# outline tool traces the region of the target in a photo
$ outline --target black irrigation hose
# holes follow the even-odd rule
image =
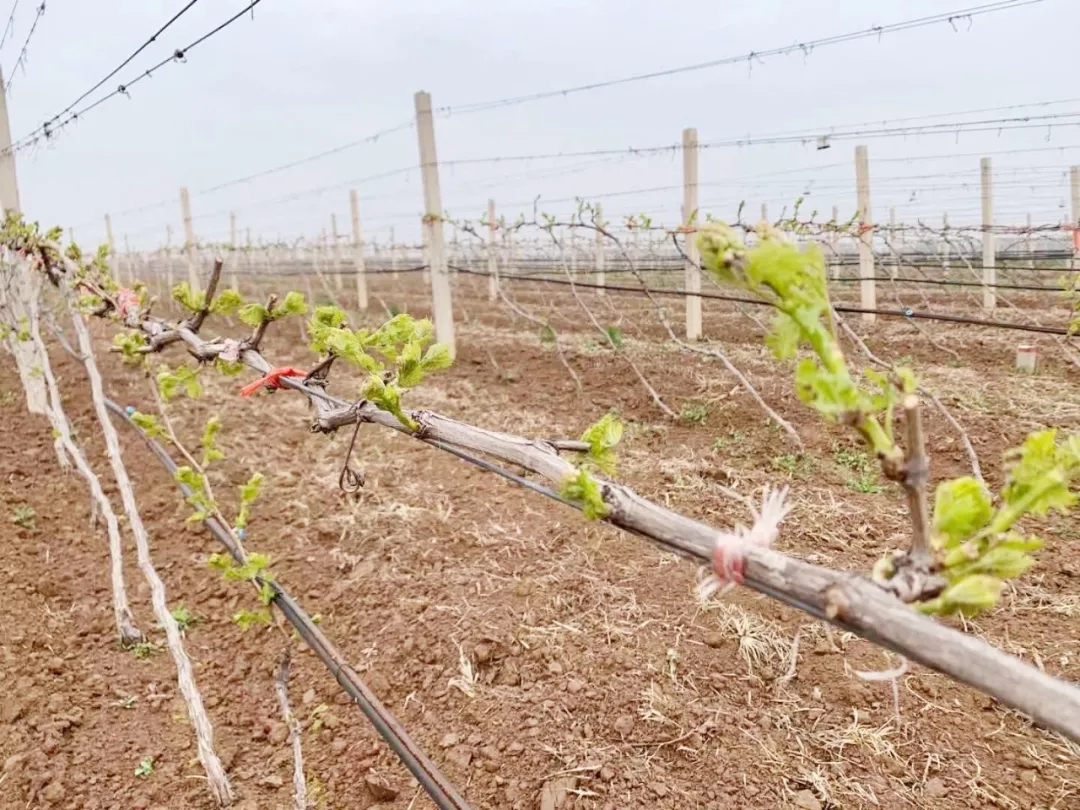
[[[918,278],[899,276],[878,275],[870,278],[875,281],[899,283],[924,284],[947,286],[983,288],[1064,293],[1069,291],[1061,286],[986,283],[977,281],[963,281],[944,279]],[[574,271],[579,276],[590,276],[603,274],[612,275],[635,272],[640,273],[677,273],[684,272],[685,266],[681,265],[677,267],[637,267],[633,269],[616,266],[602,270],[590,269]],[[561,267],[554,266],[550,269],[532,270],[515,274],[511,277],[517,279],[529,279],[538,278],[543,281],[542,274],[562,273]],[[854,283],[864,280],[859,277],[829,279],[829,283]]]
[[[940,313],[921,312],[910,309],[875,309],[844,305],[833,305],[837,312],[848,314],[871,314],[921,320],[930,320],[989,327],[1034,333],[1069,336],[1070,331],[1062,327],[1048,327],[1026,324],[1015,324],[1007,322]],[[660,289],[636,287],[623,285],[603,285],[559,279],[525,278],[499,275],[501,281],[516,281],[524,283],[543,283],[609,291],[634,293],[641,295],[651,294],[660,296],[695,297],[761,306],[772,306],[767,302],[755,298],[708,292],[690,293],[681,289]],[[488,277],[490,273],[453,266],[449,268],[465,274]]]
[[[277,582],[261,582],[274,591],[273,601],[302,639],[322,662],[420,784],[440,810],[469,810],[469,806],[455,788],[412,740],[394,716],[387,710],[348,664],[342,655],[318,628],[311,618]],[[125,409],[106,397],[105,405],[137,432],[171,476],[175,474],[179,467],[160,443],[148,436],[132,422]],[[211,516],[202,523],[215,539],[223,545],[238,563],[244,562],[240,550],[233,541],[229,531]],[[194,493],[187,485],[179,483],[180,491],[187,497]]]
[[[885,282],[939,285],[943,286],[966,287],[1027,291],[1034,291],[1064,293],[1068,292],[1064,287],[1039,285],[988,283],[976,281],[957,281],[945,279],[914,278],[910,277],[873,276],[871,280]],[[858,277],[831,279],[829,283],[854,283],[864,280]]]
[[[260,279],[268,277],[297,276],[304,276],[309,274],[310,267],[303,267],[298,264],[296,270],[286,270],[282,269],[263,271],[253,274],[256,279]],[[388,268],[370,269],[364,270],[366,276],[421,272],[429,269],[429,265],[413,266],[396,270]],[[357,274],[355,268],[342,268],[323,270],[319,274],[327,277],[346,276],[353,276]],[[245,275],[242,271],[238,271],[236,275]]]

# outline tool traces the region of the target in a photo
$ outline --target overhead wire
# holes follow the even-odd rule
[[[146,78],[150,78],[164,66],[176,62],[184,62],[191,51],[240,19],[253,10],[263,0],[252,0],[244,8],[184,47],[176,49],[173,54],[160,61],[133,79],[81,109],[70,109],[56,118],[46,122],[5,149],[0,151],[0,155],[10,154],[37,143],[43,139],[48,140],[56,136],[57,132],[99,106],[120,95],[128,96],[131,88]]]
[[[25,70],[26,59],[28,54],[28,47],[38,25],[46,10],[46,2],[43,0],[36,9],[36,13],[19,55],[8,76],[7,86],[4,89],[6,93],[10,93],[11,87],[18,73],[17,72],[21,65]]]
[[[746,63],[752,66],[755,61],[760,62],[769,57],[801,53],[806,55],[819,48],[869,38],[880,38],[886,34],[945,23],[955,26],[957,20],[971,20],[978,16],[1037,4],[1044,0],[1002,0],[996,2],[885,25],[878,25],[855,31],[758,51],[751,51],[738,55],[613,79],[469,104],[439,107],[436,111],[445,115],[460,115],[586,92],[723,66]]]
[[[47,121],[45,125],[50,125],[72,110],[80,103],[117,74],[147,48],[155,42],[157,38],[190,10],[200,0],[190,0],[184,6],[137,48],[115,68],[61,111]]]
[[[560,96],[668,75],[713,67],[788,53],[802,52],[807,54],[819,47],[871,37],[880,37],[888,33],[944,23],[954,24],[958,21],[1012,8],[1036,4],[1044,0],[1000,0],[996,2],[874,27],[772,49],[751,52],[738,56],[602,82],[455,107],[440,107],[436,112],[445,113],[453,112],[461,113],[509,105],[542,98]],[[371,135],[262,171],[238,178],[198,192],[206,194],[282,171],[330,156],[362,144],[377,141],[379,137],[414,126],[416,120],[411,118],[406,122]],[[939,113],[896,120],[916,120],[989,111],[1016,109],[1067,103],[1075,99],[1067,99],[978,109],[954,113]]]
[[[19,6],[20,0],[15,0],[2,34],[0,37],[0,50],[8,39],[9,34],[13,34],[14,30],[14,21],[16,12]]]

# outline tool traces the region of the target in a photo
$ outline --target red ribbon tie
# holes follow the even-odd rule
[[[271,370],[264,376],[257,380],[243,387],[240,392],[242,397],[249,397],[259,390],[264,387],[273,390],[277,390],[282,387],[281,378],[286,377],[306,377],[308,373],[304,370],[300,370],[290,367],[279,367]]]

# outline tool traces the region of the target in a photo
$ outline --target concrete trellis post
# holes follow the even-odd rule
[[[449,275],[447,271],[443,233],[442,208],[432,110],[430,94],[420,91],[414,96],[425,209],[423,225],[430,269],[436,339],[447,346],[452,357],[456,355],[456,347]]]
[[[1032,270],[1036,270],[1036,263],[1034,255],[1034,239],[1032,225],[1032,217],[1029,212],[1026,217],[1025,250],[1028,256],[1027,265],[1028,269]]]
[[[8,117],[6,97],[6,84],[0,71],[0,205],[1,213],[9,211],[21,212],[17,181],[15,154],[11,149],[12,144]]]
[[[390,256],[392,277],[395,282],[399,280],[398,253],[394,226],[390,227]]]
[[[702,336],[702,298],[693,294],[701,292],[701,274],[696,235],[698,200],[698,141],[696,128],[686,128],[683,132],[682,144],[683,158],[683,221],[685,228],[685,244],[684,251],[686,255],[684,284],[687,292],[691,294],[686,297],[686,339],[692,341],[700,340]]]
[[[1080,270],[1080,165],[1073,165],[1070,169],[1071,224],[1071,232],[1073,251],[1072,270]]]
[[[948,238],[948,234],[949,226],[947,213],[943,213],[942,218],[943,237],[941,247],[943,252],[942,261],[942,268],[947,273],[950,266],[950,252]]]
[[[982,275],[984,286],[983,296],[984,308],[992,311],[996,306],[996,283],[994,219],[992,183],[992,164],[989,156],[980,159],[982,226],[982,258],[983,270]]]
[[[363,252],[364,248],[360,222],[358,193],[354,190],[350,190],[350,210],[353,246],[356,274],[358,309],[361,313],[368,309],[368,298],[366,265]]]
[[[339,292],[343,292],[343,280],[341,271],[340,254],[340,237],[337,225],[336,214],[331,213],[331,230],[332,248],[328,257],[332,264],[332,269],[334,277],[335,289]]]
[[[595,261],[597,292],[597,296],[604,296],[606,291],[602,288],[606,285],[605,274],[605,238],[600,230],[595,230]],[[596,215],[597,223],[603,225],[600,206],[598,205],[596,209]]]
[[[134,259],[131,249],[129,237],[125,234],[124,237],[125,251],[124,255],[126,271],[124,274],[129,286],[134,286],[137,276]]]
[[[895,281],[899,271],[900,253],[897,243],[896,235],[897,231],[895,208],[890,207],[889,212],[889,254],[892,256],[890,277]]]
[[[876,290],[874,260],[872,249],[873,237],[873,223],[870,202],[870,188],[868,154],[866,145],[858,145],[855,151],[856,177],[859,224],[859,261],[861,306],[865,309],[876,309]],[[862,314],[862,320],[867,323],[876,322],[876,314],[868,312]]]
[[[488,281],[488,301],[495,301],[499,295],[498,261],[496,243],[496,235],[497,225],[495,217],[495,202],[492,198],[488,200],[488,222],[489,232],[487,245]]]
[[[237,254],[237,221],[235,212],[230,212],[230,256],[228,265],[232,288],[239,291],[239,286],[237,272],[238,259]]]
[[[172,229],[171,225],[166,225],[166,251],[165,274],[166,288],[165,295],[167,301],[175,282],[174,275],[173,262],[171,250],[172,234]]]
[[[109,254],[109,266],[111,275],[116,282],[120,284],[120,267],[117,255],[110,215],[106,214],[105,217],[106,235]]]
[[[839,250],[839,233],[838,229],[839,209],[838,205],[833,205],[832,210],[832,224],[834,229],[830,236],[830,240],[832,259],[832,263],[831,280],[838,281],[840,269],[841,264]]]
[[[191,289],[194,293],[199,290],[199,277],[196,259],[196,242],[191,213],[189,194],[187,187],[181,187],[180,192],[183,223],[185,230],[185,253],[188,265],[188,278]]]

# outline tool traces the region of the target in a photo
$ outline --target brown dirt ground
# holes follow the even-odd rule
[[[696,569],[676,557],[388,430],[364,427],[357,455],[368,482],[356,499],[335,488],[348,437],[310,434],[304,402],[285,393],[242,401],[236,381],[208,375],[206,397],[171,408],[179,433],[193,442],[210,413],[222,416],[225,452],[214,481],[223,494],[258,469],[268,480],[248,533],[248,547],[272,555],[274,571],[421,745],[477,808],[539,808],[545,787],[566,789],[557,806],[568,808],[1080,808],[1080,749],[967,688],[915,666],[898,681],[899,717],[889,684],[862,681],[853,672],[894,667],[897,659],[746,590],[701,607],[693,597]],[[515,302],[551,321],[584,385],[580,393],[534,326],[483,298],[483,280],[458,279],[459,362],[409,395],[409,403],[485,427],[538,437],[573,436],[612,406],[629,421],[619,476],[644,496],[722,526],[747,517],[729,490],[752,496],[766,482],[788,481],[796,506],[778,542],[783,550],[833,567],[866,570],[883,550],[905,543],[903,502],[840,429],[822,424],[793,396],[789,370],[761,348],[761,327],[724,304],[706,303],[706,329],[804,439],[804,453],[771,425],[719,363],[661,343],[662,330],[645,301],[625,297],[587,298],[602,324],[622,328],[627,354],[683,420],[665,420],[621,357],[605,349],[569,291],[514,289]],[[80,478],[58,472],[46,421],[28,415],[14,374],[0,376],[0,468],[6,620],[0,626],[0,808],[210,808],[171,661],[162,651],[141,659],[119,648],[112,633],[106,537],[89,526],[88,493]],[[215,546],[203,529],[183,523],[188,511],[172,481],[130,430],[122,427],[124,450],[171,602],[198,616],[185,638],[224,759],[243,808],[290,808],[291,760],[272,685],[284,641],[272,628],[240,632],[229,616],[254,601],[243,585],[224,582],[204,564]],[[882,357],[909,359],[969,432],[990,481],[997,485],[1002,452],[1039,425],[1080,428],[1079,371],[1050,337],[1035,337],[1043,365],[1034,377],[1010,370],[1018,334],[942,324],[852,323]],[[366,808],[375,804],[364,778],[384,779],[398,794],[386,808],[432,806],[313,655],[297,652],[290,696],[303,723],[307,774],[320,808]],[[971,631],[1063,678],[1080,678],[1080,553],[1080,528],[1072,518],[1041,525],[1051,547],[996,612],[967,627]],[[71,418],[104,482],[110,479],[81,368],[57,348],[53,355]],[[931,410],[926,424],[936,477],[968,470],[954,431]],[[102,351],[110,395],[149,410],[147,380]],[[416,280],[375,279],[371,299],[425,314],[425,294]],[[279,363],[310,364],[295,323],[277,325],[264,348]],[[128,586],[141,627],[158,640],[144,580],[125,548]],[[14,508],[26,505],[37,512],[32,529],[13,524]],[[331,389],[352,397],[356,387],[339,372]],[[136,777],[136,766],[151,755],[154,772]]]

